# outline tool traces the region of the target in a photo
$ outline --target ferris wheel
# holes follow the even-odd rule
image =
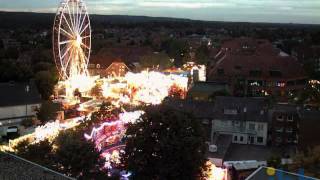
[[[91,46],[91,29],[89,16],[85,5],[82,0],[63,0],[60,4],[57,13],[55,17],[53,31],[53,52],[56,65],[59,71],[60,77],[65,80],[78,75],[83,75],[88,76],[88,65],[90,56]]]

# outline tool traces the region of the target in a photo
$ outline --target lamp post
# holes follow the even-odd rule
[[[29,95],[30,88],[28,84],[25,89],[25,90],[27,94],[26,96],[30,96]],[[28,108],[27,110],[28,105],[26,100],[26,110],[25,115],[26,119],[28,115]]]

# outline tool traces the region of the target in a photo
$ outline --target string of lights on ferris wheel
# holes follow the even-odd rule
[[[59,71],[60,76],[63,81],[72,77],[79,76],[83,75],[88,76],[88,65],[90,56],[91,46],[91,30],[90,21],[86,6],[82,0],[63,0],[60,4],[55,17],[53,31],[53,52],[56,65]]]

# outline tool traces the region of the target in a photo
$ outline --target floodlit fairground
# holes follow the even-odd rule
[[[125,137],[126,129],[129,123],[136,123],[144,113],[139,107],[157,105],[161,104],[167,97],[185,98],[189,85],[192,80],[182,72],[187,72],[196,69],[205,71],[205,66],[190,63],[177,70],[169,70],[163,72],[152,69],[146,69],[139,72],[128,72],[124,76],[115,74],[107,77],[91,76],[88,70],[91,48],[91,29],[89,16],[85,4],[80,0],[63,0],[59,7],[54,21],[53,34],[53,50],[55,62],[60,76],[60,80],[55,88],[54,101],[59,102],[66,109],[75,109],[77,113],[73,118],[67,119],[61,118],[36,128],[34,133],[10,141],[9,145],[5,149],[13,151],[15,146],[21,141],[26,140],[30,143],[36,143],[46,140],[52,141],[62,131],[76,127],[85,121],[89,121],[92,114],[100,110],[101,105],[105,104],[109,104],[108,109],[102,113],[102,122],[91,129],[91,132],[83,134],[87,141],[93,141],[97,149],[101,152],[101,156],[106,159],[105,168],[112,170],[114,165],[119,165],[120,161],[120,154],[125,150]],[[226,170],[216,167],[210,163],[210,170],[208,179],[217,180],[227,179]],[[125,172],[125,176],[130,175],[130,172]]]

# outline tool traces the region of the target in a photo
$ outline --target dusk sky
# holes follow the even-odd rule
[[[90,14],[101,14],[138,15],[142,15],[162,17],[170,17],[187,18],[201,20],[226,21],[265,22],[303,23],[313,23],[320,24],[320,0],[85,0]],[[60,1],[61,0],[0,0],[0,10],[11,11],[54,12],[55,12]]]

